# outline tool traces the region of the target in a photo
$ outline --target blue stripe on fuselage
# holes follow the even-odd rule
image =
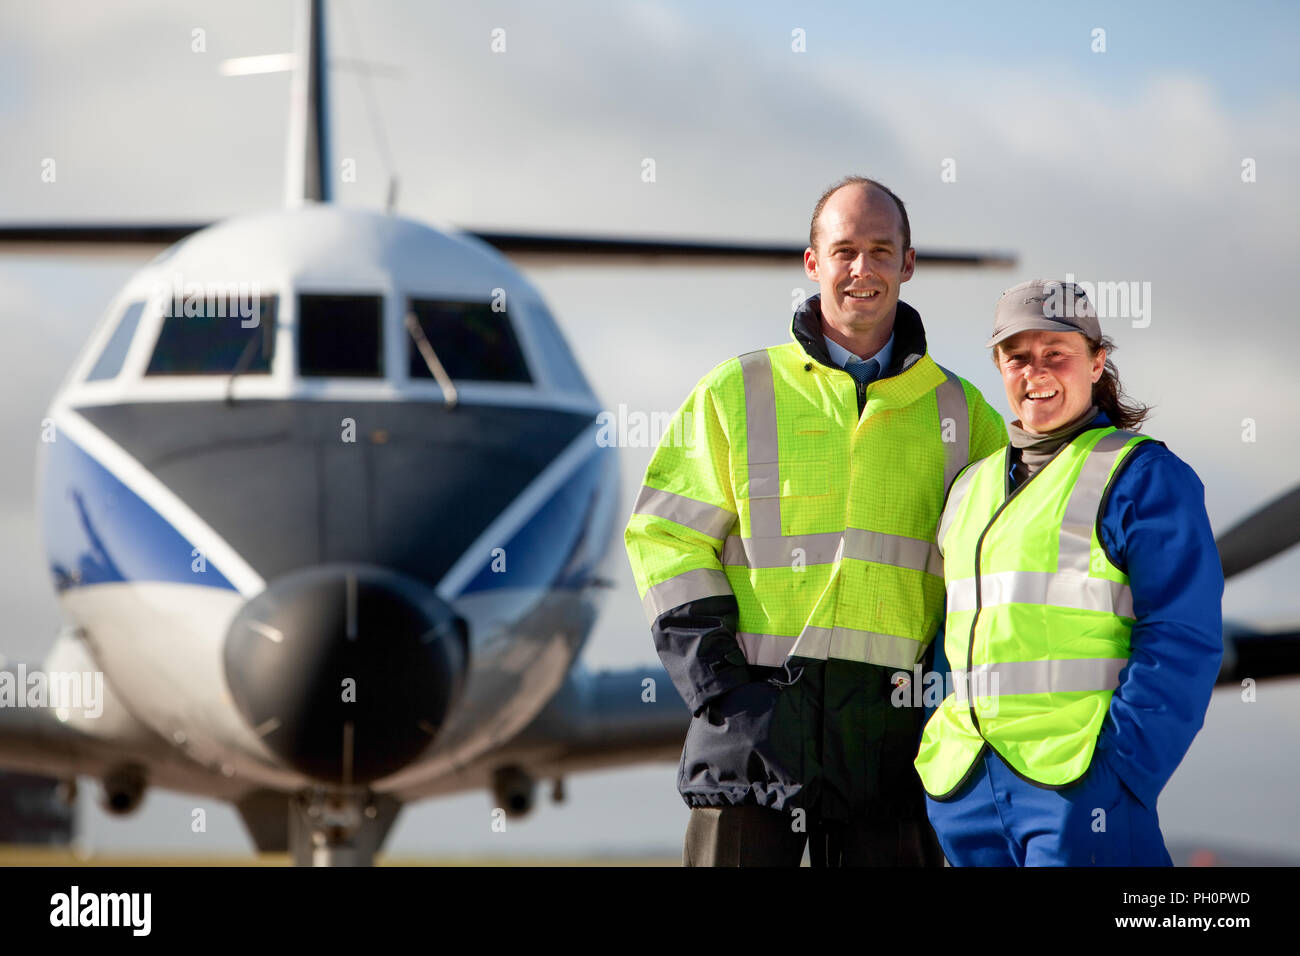
[[[571,559],[582,542],[596,497],[600,492],[606,464],[606,456],[598,451],[587,458],[510,539],[492,547],[492,552],[484,556],[484,563],[477,575],[467,584],[462,595],[499,588],[540,589],[582,587],[591,571],[590,567],[573,567]]]
[[[193,544],[97,460],[61,432],[46,446],[42,514],[47,557],[57,590],[104,583],[135,581],[174,582],[235,590],[234,586],[210,563],[199,561]]]

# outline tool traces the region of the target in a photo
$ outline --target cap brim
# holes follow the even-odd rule
[[[1087,336],[1084,331],[1076,326],[1042,317],[1038,319],[1027,319],[1016,321],[1009,327],[1000,331],[995,331],[994,335],[986,342],[986,348],[990,348],[1003,341],[1021,332],[1039,330],[1045,331],[1072,332]]]

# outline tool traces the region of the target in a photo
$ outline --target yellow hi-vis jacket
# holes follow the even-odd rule
[[[624,539],[660,656],[689,709],[718,734],[726,715],[705,712],[710,702],[795,660],[911,670],[937,631],[943,604],[942,562],[933,541],[947,485],[969,461],[986,455],[1007,442],[1003,422],[973,386],[939,366],[928,356],[919,315],[904,303],[898,304],[893,365],[864,388],[828,358],[815,296],[795,316],[792,341],[725,361],[706,376],[683,403],[650,463]],[[769,761],[765,780],[757,776],[745,747],[763,748],[763,740],[735,740],[734,766],[718,766],[714,756],[693,760],[690,734],[678,783],[689,805],[756,802],[776,806],[811,781],[812,768],[840,758],[826,750],[879,748],[890,706],[888,677],[855,671],[851,679],[835,680],[830,673],[802,682],[803,697],[825,677],[823,693],[841,696],[825,713],[843,725],[859,723],[846,738],[821,726],[822,700],[786,702],[789,712],[771,715],[783,725],[746,727],[738,737],[760,737],[779,732],[789,745],[783,757]],[[858,807],[881,782],[855,758],[847,803]],[[914,754],[920,715],[906,716],[912,734],[899,752]]]
[[[935,798],[949,797],[960,787],[988,745],[1021,777],[1049,789],[1069,785],[1086,773],[1119,676],[1129,657],[1134,604],[1127,575],[1111,561],[1099,538],[1098,523],[1107,489],[1125,457],[1146,437],[1105,427],[1086,430],[1067,443],[1045,466],[1008,495],[1009,454],[997,453],[967,469],[952,487],[937,538],[944,558],[947,599],[945,651],[952,669],[953,689],[927,724],[915,764],[928,793]]]

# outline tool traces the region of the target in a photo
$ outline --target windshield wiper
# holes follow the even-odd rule
[[[263,324],[260,336],[256,334],[250,337],[239,357],[234,368],[227,381],[225,401],[228,405],[234,405],[233,390],[233,385],[237,376],[246,370],[251,363],[255,351],[254,347],[258,344],[260,338],[264,338],[269,327]]]
[[[450,377],[446,372],[435,351],[425,335],[414,312],[408,311],[405,318],[405,325],[416,345],[428,369],[441,388],[445,402],[449,408],[454,408],[458,403],[458,393]]]

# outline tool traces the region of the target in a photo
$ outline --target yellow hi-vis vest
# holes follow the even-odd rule
[[[1085,431],[1064,446],[1042,469],[1007,496],[1010,449],[970,466],[953,485],[941,520],[938,541],[944,560],[947,608],[944,648],[952,671],[952,689],[926,725],[915,764],[928,794],[939,799],[952,795],[962,784],[988,745],[1021,777],[1047,788],[1066,787],[1086,772],[1118,678],[1129,657],[1134,605],[1127,575],[1112,563],[1099,540],[1099,521],[1105,493],[1119,465],[1144,436],[1105,427]]]
[[[911,669],[937,631],[943,603],[942,567],[934,541],[945,488],[970,459],[971,411],[979,416],[977,458],[1006,442],[1003,424],[974,387],[942,369],[926,354],[900,374],[869,383],[859,417],[856,384],[848,374],[813,361],[796,341],[724,361],[705,377],[677,412],[650,463],[625,534],[626,547],[648,621],[690,601],[733,593],[738,603],[738,640],[750,665],[779,666],[790,656],[821,660],[833,658]]]

